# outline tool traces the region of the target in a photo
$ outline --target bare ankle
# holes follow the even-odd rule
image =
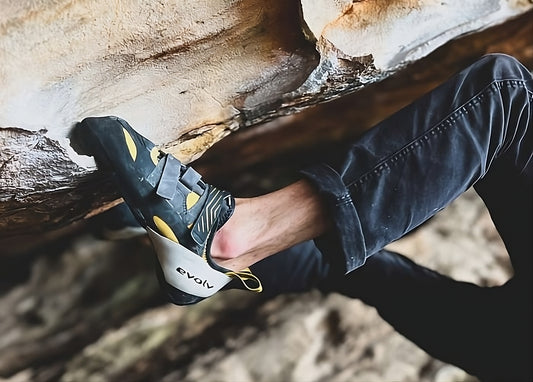
[[[215,235],[211,249],[211,256],[218,264],[229,269],[237,271],[244,269],[255,263],[263,258],[273,254],[276,249],[272,247],[269,243],[274,241],[269,239],[273,233],[271,228],[275,223],[271,213],[271,206],[269,202],[265,200],[265,196],[242,199],[237,198],[235,210],[233,215],[219,231]]]
[[[267,257],[303,241],[311,239],[321,234],[327,229],[329,222],[322,202],[312,187],[305,181],[300,181],[281,190],[262,196],[246,199],[236,199],[236,206],[234,214],[228,221],[217,233],[214,238],[211,250],[211,255],[218,264],[233,270],[241,270]]]
[[[250,218],[245,215],[247,215],[244,207],[247,202],[246,199],[236,199],[236,205],[234,213],[219,231],[217,231],[214,237],[211,249],[211,256],[218,261],[229,260],[243,255],[250,246],[249,241],[249,235],[246,235],[241,226],[248,224]]]

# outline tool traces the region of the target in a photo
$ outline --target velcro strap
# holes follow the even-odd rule
[[[201,181],[200,182],[201,176],[198,172],[196,172],[192,167],[188,167],[184,174],[182,176],[180,180],[183,184],[193,191],[200,195],[202,194],[205,188],[205,184]]]
[[[166,282],[181,291],[199,297],[208,297],[216,293],[231,281],[231,277],[214,269],[201,257],[183,246],[160,235],[148,227],[147,230],[153,245],[163,272]]]
[[[169,200],[173,199],[176,192],[177,185],[179,180],[181,168],[181,162],[171,155],[167,155],[165,158],[165,162],[164,166],[159,183],[157,187],[156,193],[160,196]]]
[[[164,158],[161,158],[156,166],[153,170],[146,178],[146,180],[152,187],[156,187],[158,183],[164,168],[166,161],[166,157],[162,157]]]

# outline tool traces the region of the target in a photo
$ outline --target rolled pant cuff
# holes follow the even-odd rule
[[[333,265],[339,266],[343,269],[344,273],[348,273],[364,264],[366,257],[366,248],[359,216],[350,195],[339,174],[327,164],[322,163],[305,169],[300,172],[315,188],[326,204],[329,215],[334,225],[332,230],[315,240],[317,246]],[[335,253],[335,258],[330,257]]]

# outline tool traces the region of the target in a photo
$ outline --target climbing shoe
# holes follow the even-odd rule
[[[260,280],[247,269],[235,272],[217,265],[210,256],[210,248],[214,235],[230,218],[234,210],[234,199],[229,192],[218,189],[204,182],[194,169],[184,165],[172,155],[163,153],[150,141],[139,134],[125,121],[116,117],[92,117],[82,120],[73,130],[71,137],[81,154],[93,155],[100,170],[111,172],[126,203],[140,225],[146,229],[156,252],[158,263],[157,270],[159,281],[171,301],[178,305],[194,304],[214,294],[223,288],[239,288],[260,292],[262,288]]]

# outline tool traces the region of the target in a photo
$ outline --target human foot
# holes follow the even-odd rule
[[[235,202],[231,194],[203,182],[200,175],[190,167],[184,165],[171,155],[160,152],[153,143],[139,134],[125,121],[116,117],[85,118],[76,127],[71,138],[88,154],[94,156],[99,168],[113,172],[123,197],[139,223],[146,229],[155,249],[159,263],[158,275],[162,285],[173,303],[180,305],[194,304],[222,289],[234,278],[242,280],[240,287],[255,291],[262,291],[261,282],[247,269],[236,272],[219,265],[212,259],[210,250],[214,235],[228,220],[233,213]]]

